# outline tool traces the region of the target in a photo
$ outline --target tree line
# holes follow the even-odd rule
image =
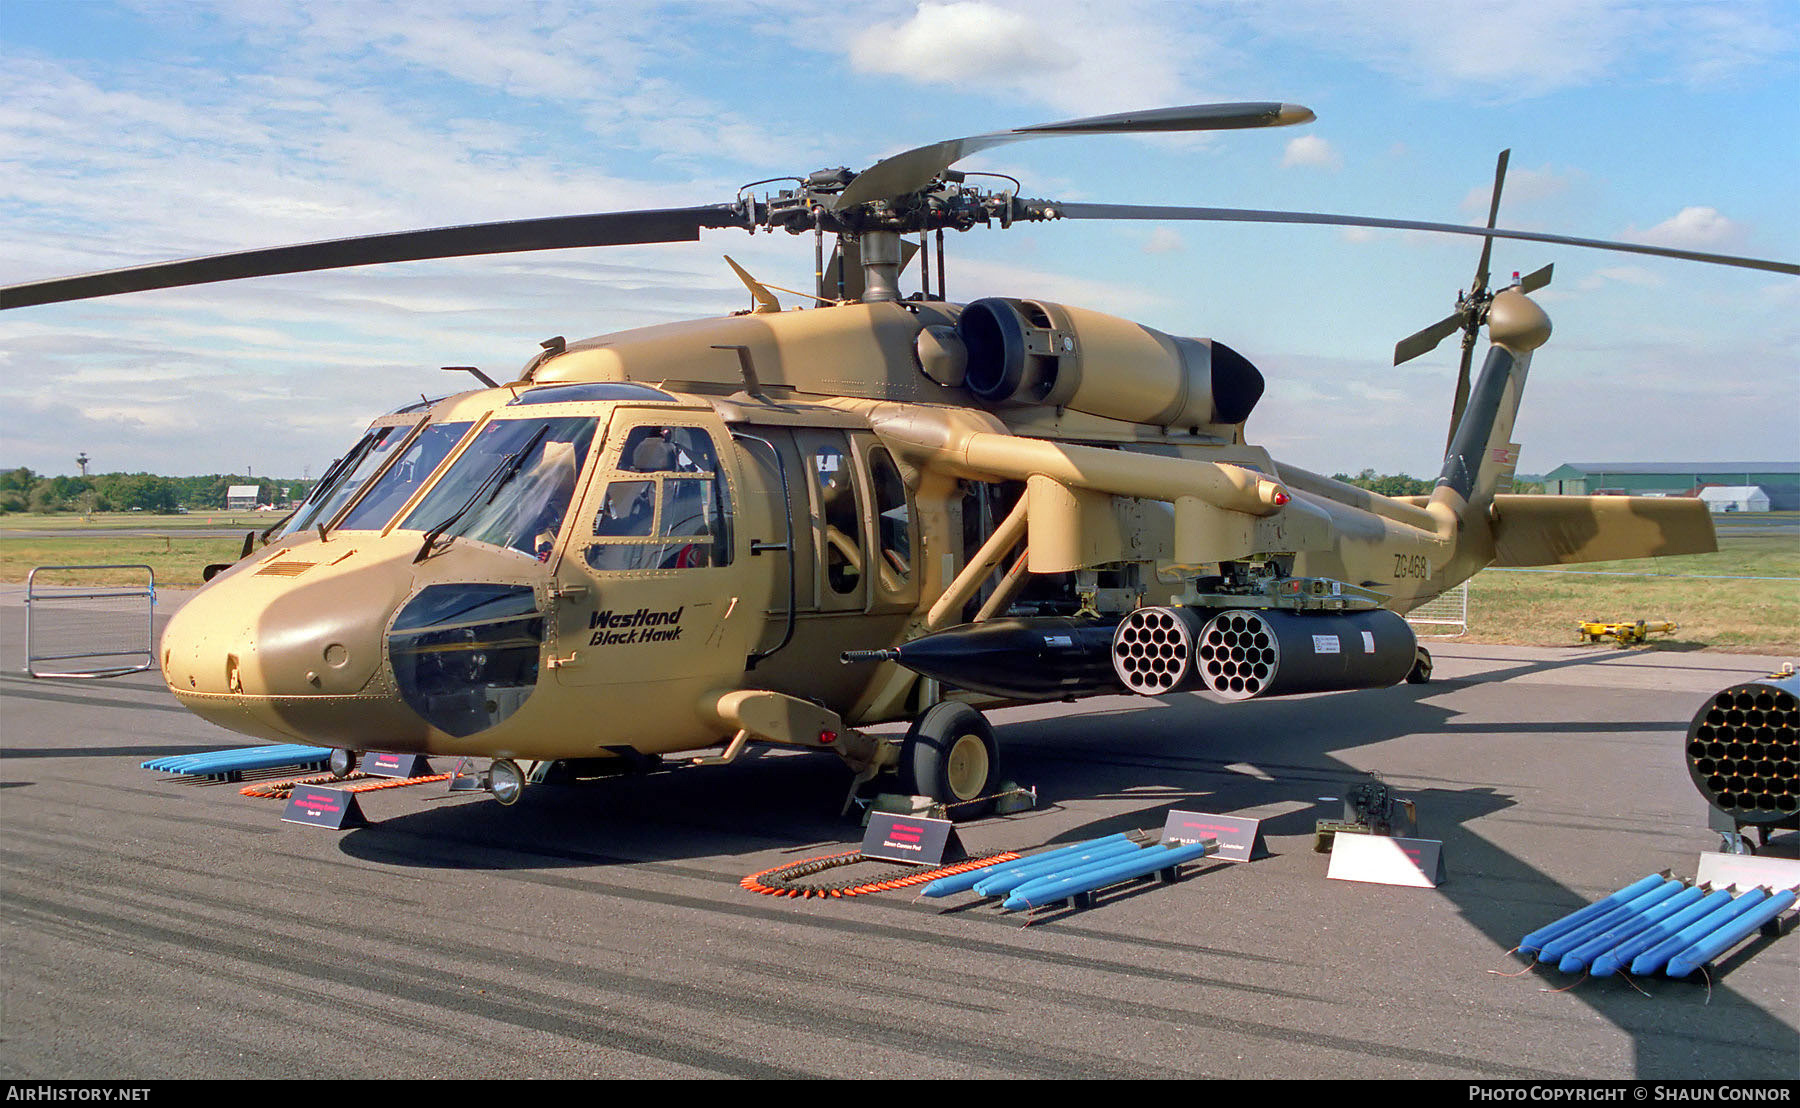
[[[167,477],[144,473],[111,473],[82,477],[38,475],[26,467],[0,471],[0,514],[18,512],[95,512],[139,510],[168,513],[184,508],[192,510],[224,510],[229,486],[257,485],[259,504],[288,504],[302,499],[314,483],[308,480],[261,478],[229,474],[182,477]]]
[[[1354,476],[1338,473],[1332,475],[1332,479],[1390,497],[1429,495],[1432,491],[1436,481],[1415,478],[1403,473],[1394,475],[1378,474],[1371,468],[1365,468]],[[1519,493],[1543,493],[1546,487],[1539,481],[1516,476],[1509,491]]]
[[[113,473],[83,477],[36,475],[27,467],[0,471],[0,512],[127,511],[172,512],[182,508],[219,511],[226,507],[227,488],[236,485],[258,485],[258,503],[284,505],[301,501],[314,483],[309,480],[266,478],[219,474],[187,477],[165,477],[143,473]],[[1434,482],[1401,474],[1379,474],[1367,467],[1355,475],[1335,473],[1332,479],[1388,496],[1426,495],[1432,491]],[[1514,492],[1544,491],[1542,484],[1515,480]]]

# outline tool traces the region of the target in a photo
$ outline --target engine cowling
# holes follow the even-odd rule
[[[1260,372],[1238,352],[1213,340],[1175,337],[1116,316],[1042,301],[987,297],[967,305],[957,322],[957,332],[967,351],[966,387],[989,406],[1050,406],[1136,423],[1180,429],[1243,423],[1261,397],[1265,382]]]

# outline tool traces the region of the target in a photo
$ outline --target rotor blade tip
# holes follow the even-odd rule
[[[1277,117],[1277,125],[1283,125],[1298,124],[1311,122],[1316,119],[1315,113],[1302,105],[1284,103],[1280,106]]]

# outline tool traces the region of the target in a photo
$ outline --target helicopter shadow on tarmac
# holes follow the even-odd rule
[[[374,824],[345,834],[340,847],[349,855],[381,864],[435,868],[534,869],[655,863],[823,844],[818,853],[836,852],[844,839],[858,836],[855,820],[836,814],[849,779],[840,760],[825,752],[751,751],[730,765],[696,768],[670,757],[661,769],[559,785],[530,785],[519,803],[509,808],[489,801],[457,801],[385,818],[367,799],[362,805]]]
[[[861,836],[854,815],[836,814],[850,779],[840,760],[829,754],[765,749],[747,754],[731,765],[696,768],[672,756],[659,771],[598,779],[568,786],[531,785],[514,807],[466,801],[383,818],[380,800],[362,802],[374,824],[343,836],[342,850],[365,860],[406,866],[496,869],[629,864],[781,849],[830,853]],[[1340,767],[1333,770],[1319,750],[1344,742],[1341,735],[1310,734],[1300,723],[1268,723],[1271,715],[1301,720],[1313,710],[1291,701],[1253,702],[1245,707],[1208,703],[1200,696],[1174,698],[1175,720],[1139,697],[1094,700],[1052,717],[1016,719],[1006,710],[993,716],[1007,776],[1036,786],[1045,804],[1064,798],[1138,798],[1136,790],[1178,788],[1183,799],[1204,797],[1216,812],[1270,803],[1268,785],[1223,769],[1231,763],[1276,757],[1311,759],[1315,791],[1362,776]],[[1385,738],[1442,724],[1447,712],[1420,704],[1402,718],[1381,707],[1370,713]],[[1056,836],[1050,842],[1073,841],[1161,822],[1161,810],[1151,816],[1126,814]],[[999,848],[1048,845],[995,834],[1020,822],[1016,817],[965,825],[965,838],[993,838]],[[1194,726],[1204,727],[1205,742],[1194,744]]]
[[[1453,711],[1429,702],[1450,688],[1579,662],[1534,663],[1471,680],[1225,704],[1197,694],[1154,700],[1123,696],[994,713],[1007,776],[1037,788],[1041,805],[1071,799],[1156,801],[1140,811],[1108,816],[1042,842],[1001,844],[1007,848],[1078,841],[1131,828],[1159,828],[1168,810],[1179,807],[1230,814],[1330,794],[1369,777],[1331,753],[1411,735],[1454,734]],[[518,805],[463,801],[385,817],[382,800],[363,799],[373,824],[345,835],[341,848],[354,856],[387,864],[496,869],[628,864],[823,844],[827,850],[859,837],[853,816],[836,815],[848,781],[843,765],[830,754],[755,748],[731,765],[696,768],[673,756],[658,771],[602,778],[566,786],[532,785]],[[1431,790],[1431,828],[1454,827],[1513,803],[1486,787]],[[1339,816],[1336,801],[1316,810],[1290,811],[1266,819],[1263,829],[1273,835],[1311,834],[1314,819]],[[1627,723],[1558,724],[1557,731],[1613,731],[1666,724]],[[967,825],[974,834],[1021,822],[1027,815]],[[1319,702],[1341,701],[1345,709],[1321,716]]]

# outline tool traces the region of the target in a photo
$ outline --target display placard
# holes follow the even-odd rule
[[[355,794],[345,789],[301,785],[294,787],[282,817],[283,821],[330,829],[344,829],[366,826],[368,822],[361,812]]]
[[[1169,813],[1160,841],[1198,842],[1210,838],[1217,840],[1217,849],[1208,852],[1207,858],[1231,861],[1249,861],[1269,854],[1260,829],[1261,819],[1175,810]]]
[[[869,858],[928,865],[961,860],[964,852],[950,821],[874,811],[870,816],[862,846],[862,853]]]
[[[1719,887],[1736,886],[1741,890],[1756,887],[1765,887],[1771,890],[1792,889],[1800,890],[1800,861],[1772,857],[1707,852],[1699,855],[1696,884],[1711,884]]]
[[[1327,878],[1414,887],[1437,888],[1445,879],[1441,841],[1366,834],[1340,830],[1335,835]]]
[[[360,768],[363,772],[375,776],[394,778],[408,778],[433,775],[433,771],[424,755],[381,752],[369,752],[364,755]]]

